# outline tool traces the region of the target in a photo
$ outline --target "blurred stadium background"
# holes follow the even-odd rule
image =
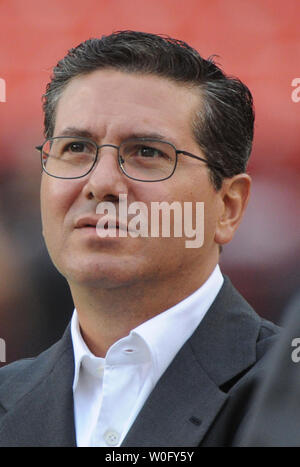
[[[6,341],[6,362],[35,355],[47,347],[60,337],[72,313],[72,303],[65,280],[56,272],[49,259],[42,239],[39,206],[40,162],[34,146],[43,141],[41,98],[54,65],[69,49],[86,39],[122,29],[132,29],[165,34],[185,40],[206,57],[215,53],[219,56],[217,60],[225,71],[242,79],[253,92],[256,110],[256,125],[255,142],[249,170],[254,182],[251,202],[243,222],[233,242],[224,248],[221,263],[223,270],[261,315],[274,321],[279,322],[290,299],[299,288],[300,230],[299,202],[300,180],[300,104],[292,101],[292,80],[300,76],[300,2],[296,0],[210,0],[1,0],[0,5],[0,77],[6,81],[6,102],[0,102],[0,337]]]

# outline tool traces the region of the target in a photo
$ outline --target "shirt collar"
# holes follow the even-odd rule
[[[219,266],[217,265],[212,273],[205,283],[192,294],[174,306],[138,326],[130,332],[140,335],[147,343],[150,348],[154,364],[154,369],[156,377],[156,381],[162,375],[180,349],[193,333],[199,325],[203,318],[215,299],[224,282]]]
[[[78,315],[76,309],[75,309],[72,316],[71,325],[71,333],[73,345],[74,354],[75,368],[73,384],[73,390],[75,390],[77,386],[79,377],[80,368],[82,363],[84,362],[87,368],[92,372],[104,364],[104,358],[97,357],[90,351],[85,342],[82,336],[79,325]]]
[[[102,374],[101,369],[103,370],[105,366],[134,365],[142,364],[150,362],[152,358],[151,351],[146,341],[139,334],[130,332],[128,336],[124,337],[113,344],[107,351],[105,358],[95,356],[87,346],[81,334],[77,311],[75,308],[71,322],[71,333],[73,345],[75,366],[73,385],[73,391],[75,391],[80,377],[80,372],[81,368],[94,377],[99,378]]]
[[[222,286],[224,280],[218,264],[212,273],[205,283],[197,290],[192,294],[174,306],[138,326],[130,332],[129,336],[122,339],[112,345],[107,353],[113,356],[113,350],[128,342],[137,344],[144,349],[142,354],[145,359],[148,350],[151,357],[153,366],[154,383],[158,380],[183,345],[193,333],[198,326],[213,302]],[[73,390],[75,390],[78,383],[79,375],[81,364],[83,364],[88,371],[94,373],[99,366],[104,366],[105,362],[105,358],[97,357],[90,351],[82,337],[80,330],[77,312],[75,308],[71,322],[71,332],[73,344],[75,365],[75,369],[73,385]]]

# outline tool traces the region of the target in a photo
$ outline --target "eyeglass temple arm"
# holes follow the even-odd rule
[[[177,154],[182,154],[198,160],[205,162],[209,167],[214,168],[220,170],[220,167],[219,167],[215,164],[210,163],[210,162],[205,159],[198,156],[197,156],[185,151],[179,151],[178,149]]]

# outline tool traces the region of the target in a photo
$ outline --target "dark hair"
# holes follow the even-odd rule
[[[43,100],[45,136],[50,138],[54,132],[56,106],[66,86],[72,78],[103,68],[112,68],[127,72],[153,74],[170,79],[175,82],[193,86],[199,89],[202,99],[192,124],[195,138],[208,161],[218,167],[211,170],[212,180],[216,189],[221,188],[223,177],[231,177],[239,173],[245,172],[247,163],[252,147],[254,120],[253,100],[250,91],[239,79],[227,76],[215,63],[212,57],[204,60],[197,51],[184,42],[165,36],[133,31],[120,31],[101,38],[90,39],[69,50],[68,54],[54,67],[51,81],[47,86]]]

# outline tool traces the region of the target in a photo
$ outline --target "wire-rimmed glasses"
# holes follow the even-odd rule
[[[84,177],[92,171],[96,164],[98,159],[99,150],[104,147],[111,147],[117,149],[118,161],[119,167],[124,174],[131,179],[138,181],[151,182],[163,181],[169,178],[174,174],[177,164],[178,158],[178,154],[182,154],[197,159],[206,163],[209,167],[214,168],[214,166],[205,159],[182,150],[177,150],[173,143],[150,138],[135,138],[129,139],[123,142],[118,146],[110,144],[98,145],[91,139],[83,137],[59,136],[47,139],[41,146],[36,147],[41,153],[41,161],[43,170],[49,175],[56,178],[67,179],[78,179]]]

